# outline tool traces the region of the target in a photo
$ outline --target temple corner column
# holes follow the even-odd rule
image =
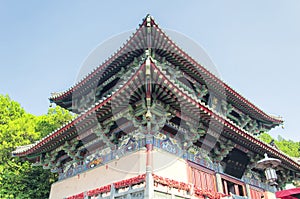
[[[152,136],[147,136],[146,139],[146,180],[145,178],[146,182],[145,193],[144,198],[147,199],[152,199],[154,196],[154,181],[152,173],[152,159],[153,141]]]

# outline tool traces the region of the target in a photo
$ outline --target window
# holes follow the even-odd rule
[[[244,183],[241,182],[237,180],[230,178],[226,176],[222,176],[223,193],[227,195],[231,193],[232,194],[240,196],[246,196],[246,192]]]
[[[191,167],[191,171],[190,180],[196,187],[201,189],[204,190],[208,190],[216,192],[216,186],[215,173],[212,171],[208,169],[202,167],[198,165],[190,163]]]
[[[251,198],[254,199],[267,199],[267,194],[265,194],[264,190],[256,187],[250,186],[250,190]]]

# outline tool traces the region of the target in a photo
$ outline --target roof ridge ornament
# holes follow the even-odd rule
[[[149,13],[146,17],[146,25],[147,27],[151,27],[151,18],[152,18],[150,14]]]

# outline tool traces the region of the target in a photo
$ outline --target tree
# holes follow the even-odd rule
[[[0,95],[0,126],[7,124],[8,122],[16,119],[22,117],[25,112],[23,108],[20,105],[20,104],[10,99],[11,98],[7,95]]]
[[[56,180],[56,175],[52,173],[48,170],[44,170],[40,167],[32,167],[28,161],[15,157],[11,157],[11,152],[18,146],[30,144],[40,139],[53,131],[66,122],[74,117],[67,111],[59,107],[51,108],[48,111],[47,115],[35,116],[26,112],[20,105],[20,104],[12,100],[7,96],[0,95],[0,198],[48,198],[51,184]]]
[[[68,111],[64,109],[59,106],[56,106],[56,107],[48,109],[48,113],[46,115],[38,116],[35,128],[36,127],[35,131],[40,133],[41,137],[44,137],[56,129],[60,127],[67,122],[71,120],[74,116]]]
[[[265,143],[269,143],[268,144],[272,142],[272,140],[274,140],[270,135],[266,133],[263,133],[259,135],[259,139],[265,142]]]
[[[23,116],[8,122],[4,125],[2,125],[1,132],[2,137],[0,147],[0,163],[4,163],[9,160],[11,159],[11,152],[17,147],[15,146],[27,145],[31,143],[32,143],[40,138],[40,133],[35,131],[36,117],[30,114],[25,113],[22,115]]]
[[[280,136],[279,135],[277,139],[275,142],[276,146],[282,151],[292,157],[300,157],[300,144],[299,142],[295,142],[291,140],[287,140],[283,138]]]
[[[276,147],[283,152],[292,157],[300,157],[300,142],[295,142],[291,140],[287,140],[280,136],[278,136],[277,140],[272,138],[269,134],[265,133],[261,134],[258,138],[267,143],[271,143],[273,141]]]

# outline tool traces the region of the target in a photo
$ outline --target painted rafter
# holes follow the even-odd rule
[[[203,111],[209,114],[214,119],[224,124],[224,128],[233,133],[236,134],[236,138],[240,137],[244,139],[249,140],[247,141],[253,143],[257,146],[263,151],[268,152],[272,154],[276,157],[286,160],[290,164],[297,168],[300,168],[300,166],[289,157],[279,151],[268,145],[259,140],[227,119],[222,116],[217,114],[213,111],[211,110],[196,99],[191,99],[190,97],[189,103],[193,104],[199,107],[201,111]],[[181,93],[184,98],[184,99],[188,99],[188,96],[180,89],[175,86],[175,83],[171,82],[167,77],[162,74],[164,73],[159,73],[164,76],[164,79],[168,81],[167,83],[173,86],[169,86],[176,92]],[[153,69],[159,71],[160,71],[159,67],[156,66],[154,62],[153,63]]]
[[[90,74],[85,78],[73,87],[67,91],[59,95],[55,96],[51,99],[55,101],[62,98],[79,89],[85,85],[90,81],[94,82],[103,76],[99,75],[104,72],[110,65],[116,59],[128,53],[129,58],[131,55],[133,60],[135,54],[131,52],[135,49],[142,49],[146,50],[146,46],[149,49],[153,49],[157,51],[157,53],[159,49],[164,49],[165,54],[163,56],[167,57],[171,57],[175,60],[182,65],[181,69],[190,70],[189,75],[193,74],[192,76],[198,80],[196,81],[200,81],[199,77],[203,77],[206,81],[217,87],[219,92],[227,91],[223,94],[228,96],[232,100],[238,102],[244,110],[249,111],[257,116],[269,121],[274,122],[278,124],[283,122],[281,120],[270,116],[266,114],[256,107],[211,73],[201,65],[194,60],[186,53],[180,48],[167,36],[163,30],[161,30],[155,22],[154,19],[149,16],[147,16],[137,30],[129,39],[120,50],[116,53],[107,61],[96,69]],[[154,51],[150,53],[153,57],[155,55]],[[147,20],[152,21],[148,24]]]
[[[263,143],[228,120],[222,116],[217,114],[209,108],[203,104],[200,100],[196,99],[192,96],[185,92],[185,90],[175,83],[170,80],[168,76],[161,71],[155,64],[152,60],[151,62],[151,67],[156,76],[167,89],[172,91],[178,94],[181,98],[180,102],[193,106],[198,108],[202,114],[208,115],[215,120],[220,122],[223,124],[226,131],[230,131],[232,134],[236,134],[234,139],[241,139],[246,140],[254,144],[263,151],[269,151],[273,156],[278,157],[285,160],[287,164],[290,164],[297,168],[300,166],[288,157],[277,150]],[[97,105],[86,112],[71,122],[49,136],[57,137],[57,136],[62,135],[62,131],[66,130],[66,127],[69,128],[77,122],[82,121],[93,111],[98,110],[114,98],[122,93],[125,88],[127,88],[130,83],[134,80],[138,79],[138,75],[145,65],[142,65],[138,71],[132,76],[131,80],[126,83],[123,87]],[[28,150],[15,155],[20,155],[20,156],[28,154],[37,149],[37,147],[41,147],[41,144],[46,141],[50,141],[49,137],[48,139],[44,139]]]

